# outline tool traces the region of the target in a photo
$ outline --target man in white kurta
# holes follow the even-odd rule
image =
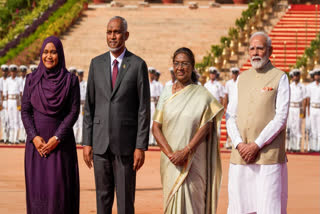
[[[285,151],[285,129],[289,105],[290,90],[287,75],[272,65],[269,58],[272,53],[271,39],[264,32],[257,32],[251,36],[250,43],[249,52],[252,68],[244,72],[239,76],[236,90],[238,95],[235,99],[230,101],[226,117],[228,133],[232,140],[233,146],[230,161],[228,189],[229,197],[228,214],[247,214],[251,213],[262,214],[286,214],[287,200],[287,161]]]
[[[295,152],[299,152],[301,151],[302,129],[302,123],[301,112],[304,116],[305,108],[305,106],[306,90],[304,85],[300,83],[300,77],[301,71],[298,69],[294,69],[290,71],[290,75],[292,76],[292,82],[290,85],[291,94],[290,98],[290,102],[289,113],[287,123],[287,150],[290,151]]]
[[[7,78],[3,93],[6,98],[7,96],[7,109],[9,121],[9,143],[14,144],[18,144],[19,142],[18,138],[19,124],[19,115],[20,113],[18,109],[19,105],[21,108],[21,84],[20,80],[17,76],[18,67],[15,65],[11,65],[10,64],[9,69],[11,73],[11,77]]]
[[[87,86],[87,81],[85,81],[83,80],[84,72],[83,70],[78,70],[77,72],[79,81],[80,93],[80,110],[78,119],[73,128],[74,130],[75,139],[77,144],[82,144],[82,137],[83,117],[85,98]]]
[[[209,76],[210,80],[206,83],[205,82],[204,87],[208,89],[208,90],[217,100],[218,101],[222,104],[223,103],[224,91],[223,87],[220,82],[219,82],[217,77],[218,73],[218,72],[217,68],[213,67],[210,67],[209,70]]]
[[[310,116],[311,134],[309,142],[310,146],[310,151],[313,152],[320,152],[320,69],[315,69],[314,72],[314,77],[315,81],[311,83],[310,84],[308,92],[310,94],[306,95],[309,97],[310,101]]]

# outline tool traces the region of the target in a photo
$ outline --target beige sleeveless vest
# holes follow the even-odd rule
[[[254,142],[266,126],[275,116],[276,98],[279,82],[281,77],[284,73],[280,70],[276,68],[269,61],[264,70],[259,72],[252,68],[244,72],[239,76],[238,85],[238,98],[237,125],[244,143]],[[263,165],[270,164],[283,163],[286,161],[285,146],[285,129],[283,129],[273,140],[272,142],[261,149],[254,163]],[[247,164],[242,158],[237,150],[233,147],[231,155],[230,162],[234,164]]]

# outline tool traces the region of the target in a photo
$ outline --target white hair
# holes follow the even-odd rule
[[[120,19],[121,20],[121,24],[124,31],[126,33],[128,29],[128,25],[127,22],[123,17],[119,16],[116,16],[112,17],[109,21],[109,23],[114,20],[116,19]]]
[[[259,32],[254,32],[256,33],[252,34],[249,41],[251,42],[252,39],[257,36],[262,36],[266,38],[267,42],[267,47],[271,47],[272,45],[272,41],[270,37],[266,33],[262,31],[257,31]]]

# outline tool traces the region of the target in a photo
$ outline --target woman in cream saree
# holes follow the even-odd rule
[[[186,48],[180,48],[175,53],[173,58],[174,70],[178,81],[172,86],[167,86],[164,90],[160,98],[154,117],[153,133],[162,151],[160,163],[160,171],[163,188],[164,202],[164,213],[169,214],[202,214],[216,213],[217,204],[222,172],[221,171],[221,163],[219,149],[219,137],[217,134],[223,112],[223,108],[204,87],[195,84],[194,71],[194,57],[191,51]]]

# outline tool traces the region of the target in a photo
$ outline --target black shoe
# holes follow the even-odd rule
[[[2,139],[1,138],[0,143],[4,143],[4,140]]]

